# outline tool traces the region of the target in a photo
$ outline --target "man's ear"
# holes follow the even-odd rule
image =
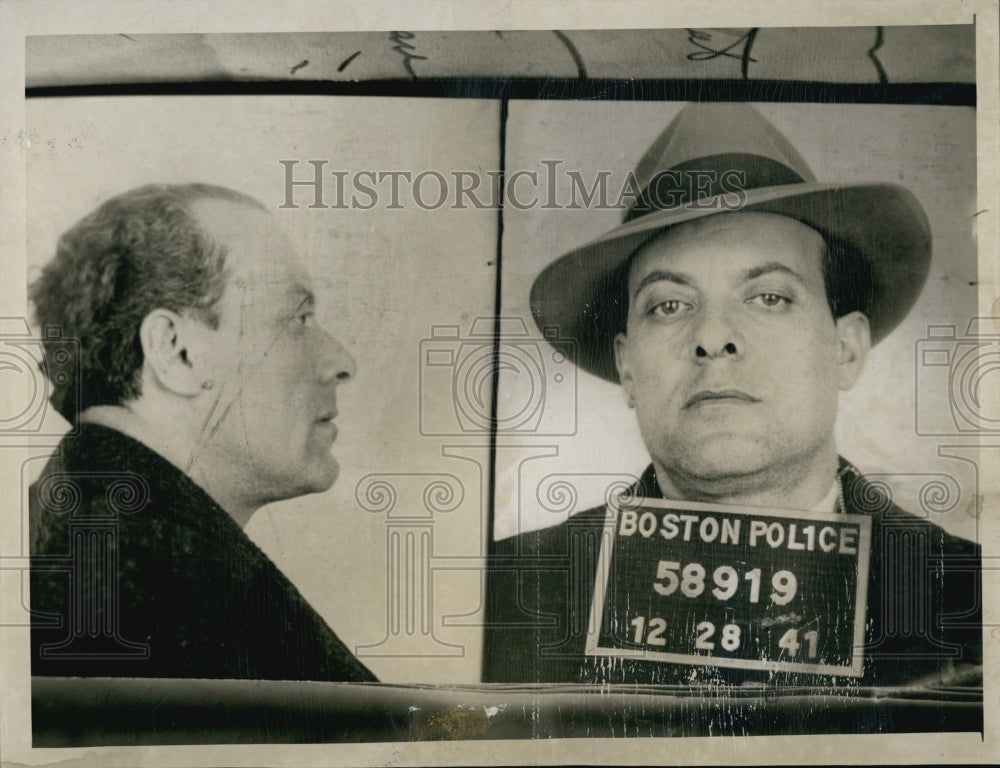
[[[164,309],[155,309],[144,318],[140,326],[139,335],[144,357],[144,364],[163,388],[180,395],[190,397],[197,395],[202,391],[201,377],[188,358],[188,341],[185,337],[188,321],[171,311]]]
[[[614,351],[615,363],[619,378],[627,403],[630,407],[634,407],[634,383],[628,356],[628,341],[625,332],[619,332],[614,339]]]
[[[855,311],[836,319],[836,327],[839,340],[839,358],[838,381],[840,389],[845,391],[852,388],[863,370],[871,345],[870,329],[868,318],[861,312]]]

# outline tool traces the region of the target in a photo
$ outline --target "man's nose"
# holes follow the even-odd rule
[[[694,330],[693,351],[695,362],[699,363],[716,358],[739,358],[743,353],[745,344],[739,329],[729,314],[723,311],[710,309],[702,312]]]
[[[323,384],[344,382],[353,378],[357,372],[356,362],[344,346],[339,343],[334,337],[327,333],[327,346],[324,357],[324,363],[320,371],[320,379]]]

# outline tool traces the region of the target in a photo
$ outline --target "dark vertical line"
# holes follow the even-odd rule
[[[486,569],[485,579],[481,582],[484,588],[483,599],[486,625],[490,624],[491,618],[488,597],[493,576],[490,566],[495,553],[494,535],[496,506],[495,502],[498,416],[500,334],[502,305],[502,264],[504,221],[504,204],[505,194],[507,123],[509,107],[509,96],[506,92],[500,97],[499,122],[499,153],[497,215],[497,232],[495,266],[496,271],[495,288],[494,320],[493,372],[490,429],[489,469],[487,482]],[[485,631],[484,627],[484,644],[482,649],[481,678],[486,668],[489,651],[485,646]]]
[[[877,71],[880,84],[885,85],[889,83],[887,74],[882,64],[875,53],[884,44],[884,29],[881,25],[876,28],[876,39],[874,45],[867,51],[867,55],[874,65]]]
[[[751,50],[760,28],[753,28],[746,34],[746,41],[743,50],[741,65],[741,74],[743,80],[749,80],[749,64],[752,60],[751,55]]]
[[[588,79],[588,76],[585,63],[579,51],[571,40],[564,32],[557,30],[553,30],[553,34],[562,42],[569,52],[576,66],[579,79],[584,80]]]
[[[499,150],[497,217],[497,235],[495,265],[496,272],[495,287],[494,321],[493,370],[490,430],[490,468],[488,484],[489,490],[488,510],[489,540],[492,541],[495,506],[494,502],[496,449],[498,426],[499,365],[502,301],[502,282],[504,218],[504,193],[506,169],[506,133],[509,105],[509,99],[505,93],[500,99],[499,122]]]

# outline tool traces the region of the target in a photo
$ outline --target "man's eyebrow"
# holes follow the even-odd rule
[[[776,272],[786,274],[792,277],[802,283],[806,283],[804,277],[792,268],[779,262],[769,262],[747,269],[743,274],[744,281],[749,281],[764,275]]]
[[[638,295],[644,287],[655,282],[666,281],[681,285],[688,286],[692,285],[692,281],[686,275],[669,270],[657,269],[644,276],[635,290],[633,296]]]
[[[665,281],[685,286],[693,286],[693,281],[685,274],[663,269],[657,269],[644,276],[635,290],[633,297],[638,295],[646,286],[657,282]],[[801,283],[805,283],[804,277],[792,268],[780,262],[772,261],[745,270],[742,274],[742,281],[749,281],[764,275],[777,272],[789,275]]]

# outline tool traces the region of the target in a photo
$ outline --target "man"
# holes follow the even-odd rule
[[[330,452],[336,436],[336,387],[353,376],[356,364],[346,350],[317,323],[310,277],[284,234],[261,203],[232,190],[201,184],[144,186],[109,200],[62,235],[55,257],[30,289],[40,326],[61,328],[61,342],[45,336],[47,369],[69,375],[53,376],[52,403],[79,430],[67,436],[31,490],[32,568],[32,671],[34,675],[224,678],[370,681],[375,679],[242,530],[256,510],[270,502],[328,490],[339,470]]]
[[[982,663],[977,547],[901,510],[838,454],[834,438],[838,394],[851,388],[863,370],[868,351],[904,317],[920,293],[930,265],[930,227],[917,199],[902,187],[885,184],[819,184],[790,142],[748,105],[689,105],[663,132],[637,167],[640,194],[619,228],[551,263],[534,282],[530,303],[538,326],[575,341],[580,368],[620,384],[653,462],[622,501],[575,515],[565,524],[498,542],[493,555],[483,680],[512,682],[892,685],[956,673]]]

